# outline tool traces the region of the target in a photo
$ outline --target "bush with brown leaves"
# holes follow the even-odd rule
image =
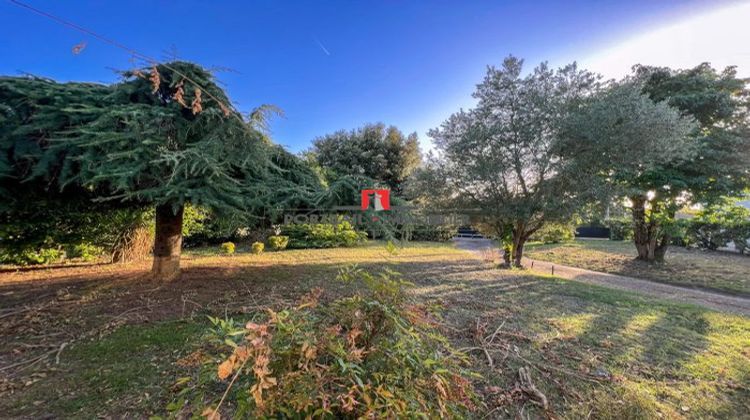
[[[220,352],[206,368],[205,383],[199,386],[203,391],[203,406],[192,406],[189,410],[209,418],[218,418],[222,414],[235,417],[298,418],[361,418],[464,417],[474,407],[475,395],[469,378],[472,374],[465,369],[465,356],[453,349],[438,331],[435,317],[424,306],[412,304],[403,292],[408,285],[397,273],[388,271],[375,275],[353,267],[340,271],[339,280],[362,283],[362,293],[325,304],[320,304],[321,290],[313,290],[295,306],[278,312],[271,310],[244,325],[228,320],[214,319],[214,352]],[[204,391],[216,388],[217,380],[227,390],[222,397]],[[187,406],[175,404],[183,410]]]

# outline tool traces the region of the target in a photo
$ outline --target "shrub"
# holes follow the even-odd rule
[[[689,225],[687,231],[687,235],[696,246],[701,249],[711,250],[715,250],[726,245],[727,241],[723,233],[726,228],[719,223],[713,222],[708,222],[698,219],[693,219]]]
[[[548,244],[559,243],[567,241],[572,241],[575,237],[575,227],[570,224],[554,223],[547,223],[530,237],[530,240],[542,242]]]
[[[286,225],[282,227],[282,234],[289,237],[289,248],[319,248],[350,247],[363,243],[367,237],[366,232],[355,230],[349,222],[342,221],[337,224],[296,224]]]
[[[690,233],[692,221],[689,219],[677,219],[664,225],[671,237],[670,244],[683,247],[689,247],[693,245],[695,241],[693,236]]]
[[[386,271],[376,275],[351,267],[341,271],[338,278],[346,282],[357,282],[364,285],[359,294],[336,300],[327,305],[320,305],[321,289],[313,290],[298,305],[278,312],[267,310],[266,314],[243,325],[232,320],[211,319],[214,327],[210,337],[214,360],[207,362],[198,385],[189,387],[180,395],[187,399],[195,389],[216,389],[216,380],[229,382],[225,400],[237,410],[230,415],[240,418],[462,418],[467,416],[475,398],[468,372],[463,367],[467,362],[464,355],[454,350],[438,330],[435,318],[426,308],[409,302],[403,290],[408,285],[397,273]],[[208,418],[216,411],[221,412],[216,395],[208,398],[208,407],[192,407]],[[184,406],[179,401],[170,405],[176,409]],[[220,362],[217,369],[216,355]]]
[[[625,218],[620,218],[614,219],[614,218],[606,221],[606,225],[610,230],[610,240],[616,240],[620,241],[625,240],[632,240],[634,235],[633,230],[633,223],[631,219]]]
[[[456,226],[448,225],[417,225],[410,228],[411,232],[408,239],[415,241],[425,241],[444,242],[449,241],[455,237],[458,233],[458,229]]]
[[[39,250],[25,248],[18,250],[5,250],[0,253],[0,263],[23,266],[47,264],[58,262],[64,258],[65,253],[59,249],[55,248],[43,248]]]
[[[750,240],[750,210],[738,205],[729,203],[722,205],[710,207],[700,212],[696,218],[691,219],[688,229],[688,235],[699,248],[713,250],[728,245],[731,241],[740,253],[744,253],[748,247],[748,240]]]
[[[268,242],[270,246],[274,251],[278,251],[286,249],[289,241],[289,236],[274,235],[268,237]]]
[[[263,253],[265,247],[263,243],[261,242],[254,242],[251,246],[251,253],[254,254],[259,254]]]
[[[734,246],[741,254],[745,254],[750,248],[750,221],[745,221],[739,223],[733,224],[729,226],[725,234],[728,240],[732,242]]]
[[[70,247],[66,254],[66,258],[78,258],[84,261],[89,262],[94,261],[100,257],[101,257],[104,252],[104,248],[99,246],[94,245],[90,243],[82,243]]]
[[[231,255],[235,253],[236,245],[232,242],[225,242],[220,245],[221,250],[224,254]]]

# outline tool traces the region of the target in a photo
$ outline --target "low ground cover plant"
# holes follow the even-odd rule
[[[66,258],[77,258],[83,261],[88,262],[94,261],[99,258],[104,254],[104,248],[90,243],[81,243],[73,246],[69,248],[66,252]]]

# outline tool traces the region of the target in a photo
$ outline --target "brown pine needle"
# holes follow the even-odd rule
[[[196,115],[202,111],[201,98],[201,96],[202,92],[200,88],[196,88],[195,91],[195,99],[193,100],[191,105],[193,114]]]
[[[183,81],[180,81],[180,83],[176,85],[176,90],[174,96],[175,101],[177,102],[184,107],[187,108],[187,105],[184,99],[184,91],[183,87],[184,83],[184,79]]]
[[[83,42],[82,42],[73,46],[71,51],[74,55],[78,55],[79,54],[86,48],[87,44],[85,41]]]
[[[151,81],[152,87],[152,93],[154,94],[159,90],[161,82],[159,73],[157,68],[156,65],[153,65],[151,73],[149,79]]]

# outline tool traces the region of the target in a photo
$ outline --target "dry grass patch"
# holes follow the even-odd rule
[[[618,274],[655,281],[691,287],[695,287],[750,297],[750,257],[728,252],[695,250],[676,247],[670,247],[664,264],[650,264],[635,260],[636,253],[633,243],[626,241],[577,240],[569,243],[543,245],[534,243],[527,248],[527,257],[597,271]]]

